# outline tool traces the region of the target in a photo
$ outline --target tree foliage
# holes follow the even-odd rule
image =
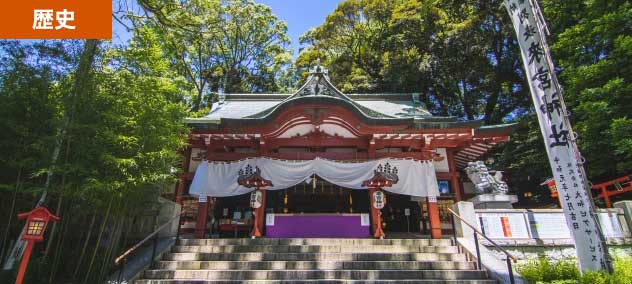
[[[508,170],[512,180],[511,186],[518,191],[532,191],[551,174],[533,109],[514,31],[502,1],[366,0],[347,0],[340,3],[321,25],[305,33],[300,40],[306,45],[294,64],[304,79],[310,66],[320,59],[329,69],[333,82],[345,92],[418,92],[428,109],[435,115],[453,115],[467,120],[483,119],[486,124],[506,122],[521,122],[510,142],[495,151],[498,168]],[[629,1],[543,1],[541,1],[552,35],[548,38],[569,109],[572,113],[572,121],[579,136],[579,146],[587,161],[587,173],[592,180],[599,181],[629,173],[632,169],[632,122],[629,115],[632,106],[630,102],[632,54],[632,10]]]
[[[72,50],[86,49],[92,44],[76,42],[56,46],[45,43],[27,43],[13,42],[3,43],[1,52],[5,57],[0,84],[0,97],[4,130],[0,138],[2,175],[0,179],[2,200],[2,216],[10,218],[33,207],[41,192],[46,189],[49,197],[44,205],[63,217],[58,230],[51,230],[50,240],[60,240],[49,243],[44,250],[51,253],[48,257],[36,258],[30,283],[65,283],[75,277],[91,283],[100,282],[112,264],[110,256],[121,243],[121,236],[110,235],[107,239],[101,237],[106,229],[112,233],[157,199],[165,185],[172,184],[174,169],[179,160],[178,150],[184,146],[185,129],[182,123],[185,113],[180,86],[182,81],[163,54],[157,38],[139,30],[126,48],[119,49],[95,46],[95,52],[80,80],[76,80],[78,72],[65,72],[52,68],[65,66],[39,64],[54,59],[37,49],[72,54]],[[86,258],[59,264],[62,254],[79,255],[79,248],[67,239],[92,245]],[[6,237],[16,238],[22,223],[14,221],[3,228],[2,252],[6,253],[10,247]],[[55,141],[60,141],[61,148],[57,162],[51,162],[51,155],[57,147]],[[76,52],[67,65],[81,66],[78,55],[86,52]],[[44,188],[47,173],[51,171],[50,186]],[[96,226],[86,226],[92,216],[96,216]],[[67,234],[70,227],[78,227],[73,234]],[[70,272],[80,266],[79,274]],[[68,96],[76,86],[75,96]],[[63,125],[65,131],[58,131]]]
[[[528,88],[522,74],[520,58],[506,11],[499,1],[432,1],[410,0],[391,1],[375,0],[350,0],[342,2],[326,19],[324,23],[302,36],[302,42],[308,44],[294,64],[304,70],[320,57],[329,68],[332,79],[344,92],[418,92],[431,112],[437,115],[456,116],[466,119],[484,119],[486,123],[497,123],[525,113],[529,106]]]
[[[553,52],[561,71],[560,76],[565,89],[566,98],[571,107],[582,152],[586,158],[589,175],[599,179],[612,178],[632,171],[632,106],[632,28],[632,4],[628,1],[584,1],[579,5],[557,5],[547,3],[546,12],[558,8],[572,20],[566,19],[568,26],[558,27],[560,31],[554,39]]]
[[[140,18],[134,22],[136,26],[145,25],[156,33],[169,60],[193,87],[194,91],[191,96],[191,109],[196,111],[205,106],[210,107],[212,92],[222,88],[227,92],[277,92],[281,87],[279,80],[291,59],[291,55],[287,47],[290,38],[286,35],[287,27],[285,22],[278,20],[269,7],[249,0],[230,0],[226,1],[212,0],[183,1],[165,0],[140,0],[140,4],[152,14],[149,18]]]
[[[579,136],[578,141],[581,153],[585,157],[587,173],[592,182],[601,182],[632,172],[632,122],[630,115],[632,108],[631,96],[632,86],[632,24],[632,4],[627,1],[540,1],[552,35],[548,39],[551,44],[553,58],[556,63],[560,82],[565,90],[564,97],[571,114],[572,123]],[[510,167],[514,178],[518,179],[514,186],[523,190],[533,190],[537,186],[534,182],[524,183],[524,176],[539,177],[539,183],[551,175],[546,156],[541,144],[542,138],[534,116],[524,117],[523,127],[519,128],[512,137],[513,141],[498,150],[505,158],[501,159],[500,168]],[[539,175],[531,175],[535,171]]]

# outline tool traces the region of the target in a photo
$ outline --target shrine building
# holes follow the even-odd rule
[[[182,204],[185,211],[181,226],[183,233],[191,233],[200,238],[218,234],[222,237],[383,237],[392,233],[427,234],[437,239],[450,230],[450,214],[446,211],[453,203],[474,196],[474,190],[463,170],[467,163],[481,159],[492,147],[509,139],[513,124],[483,126],[481,120],[463,121],[453,117],[434,116],[425,109],[417,94],[392,93],[382,94],[344,94],[333,86],[324,67],[316,66],[311,71],[306,83],[292,94],[222,94],[205,117],[185,119],[191,130],[175,195],[176,202]]]

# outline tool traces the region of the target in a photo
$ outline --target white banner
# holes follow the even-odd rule
[[[580,162],[580,157],[559,86],[555,74],[551,69],[552,64],[543,33],[543,25],[540,17],[536,20],[536,14],[539,10],[534,8],[534,4],[529,0],[503,0],[510,15],[518,39],[529,85],[550,163],[554,176],[563,210],[574,241],[581,271],[593,271],[607,268],[605,242],[595,219],[592,201],[585,180],[583,166]]]
[[[340,162],[318,158],[311,160],[299,161],[279,160],[267,158],[253,158],[232,162],[213,162],[203,161],[197,169],[189,191],[191,195],[218,197],[232,196],[244,194],[255,189],[238,185],[239,172],[249,167],[253,169],[258,168],[263,178],[271,181],[273,186],[265,189],[272,190],[278,190],[288,188],[303,182],[315,174],[319,177],[333,184],[352,189],[363,189],[362,183],[374,177],[374,170],[388,173],[397,177],[397,182],[391,187],[383,189],[394,193],[422,197],[439,195],[434,165],[430,162],[404,159],[382,159],[363,162]]]

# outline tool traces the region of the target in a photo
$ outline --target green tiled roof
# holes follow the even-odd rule
[[[185,123],[207,128],[227,122],[242,124],[263,122],[269,120],[276,111],[304,102],[318,102],[347,105],[362,118],[372,124],[388,124],[409,121],[413,127],[422,129],[427,128],[480,128],[482,132],[493,127],[482,126],[482,121],[460,121],[455,117],[434,117],[418,100],[418,96],[410,93],[349,94],[342,94],[330,81],[326,70],[319,66],[315,66],[305,84],[293,94],[227,94],[225,100],[220,103],[214,103],[209,114],[204,117],[186,119]],[[506,125],[500,125],[493,129],[506,128]]]

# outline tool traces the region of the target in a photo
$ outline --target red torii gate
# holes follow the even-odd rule
[[[600,191],[596,197],[599,199],[604,199],[605,204],[606,208],[612,208],[612,203],[610,197],[623,194],[628,192],[632,192],[632,174],[624,176],[612,180],[597,184],[592,185],[592,189]],[[555,181],[553,178],[549,178],[544,182],[539,185],[547,185],[550,191],[550,196],[559,200],[559,197],[555,183]]]
[[[628,192],[632,192],[632,174],[624,176],[605,182],[598,184],[593,185],[592,188],[594,190],[599,190],[602,192],[597,195],[597,198],[604,199],[607,208],[612,208],[612,204],[610,198],[612,196],[623,194]]]

